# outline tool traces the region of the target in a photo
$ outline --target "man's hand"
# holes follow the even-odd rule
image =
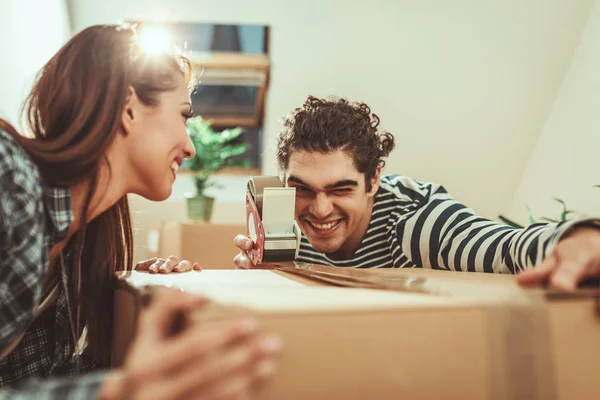
[[[251,249],[254,243],[248,236],[242,235],[237,235],[234,239],[234,244],[241,250],[239,254],[234,257],[234,263],[238,269],[249,269],[254,267],[254,264],[250,260],[247,251]]]
[[[520,273],[517,277],[518,283],[525,286],[530,285],[537,285],[547,282],[550,288],[567,291],[576,289],[578,283],[588,278],[600,276],[600,229],[586,228],[577,228],[568,236],[558,243],[551,254],[538,266],[533,269]]]
[[[138,262],[134,268],[136,271],[147,271],[151,273],[163,273],[165,274],[173,272],[185,272],[193,270],[197,270],[198,271],[202,269],[200,265],[196,262],[192,264],[189,260],[180,260],[175,256],[170,256],[165,259],[156,257],[143,261]]]

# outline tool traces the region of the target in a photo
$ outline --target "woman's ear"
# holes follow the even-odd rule
[[[139,112],[139,108],[141,104],[133,88],[129,86],[124,108],[121,117],[121,125],[123,134],[128,135],[133,129],[137,121],[137,117]]]

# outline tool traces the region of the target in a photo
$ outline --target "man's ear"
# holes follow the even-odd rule
[[[121,125],[123,133],[126,135],[130,133],[135,125],[141,104],[137,96],[133,87],[129,87],[124,107],[122,112],[121,119]]]
[[[380,184],[381,170],[381,166],[378,166],[376,170],[375,174],[371,179],[370,181],[371,185],[371,190],[369,191],[369,195],[374,196],[377,192],[379,188]]]

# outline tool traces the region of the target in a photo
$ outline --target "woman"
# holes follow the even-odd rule
[[[25,105],[32,138],[23,137],[5,121],[0,120],[0,185],[0,397],[11,394],[34,397],[89,398],[97,396],[112,398],[233,398],[248,394],[254,384],[274,371],[279,342],[276,337],[260,337],[254,320],[231,320],[206,328],[193,328],[172,338],[167,333],[175,314],[200,305],[201,300],[165,289],[140,323],[137,338],[122,369],[109,373],[82,374],[109,366],[113,292],[111,282],[115,269],[132,269],[132,233],[127,196],[130,192],[158,202],[169,197],[177,171],[184,158],[193,156],[194,149],[184,126],[191,113],[190,90],[194,87],[193,70],[186,58],[171,52],[147,54],[139,44],[134,29],[115,26],[93,26],[77,34],[43,67]],[[174,262],[167,269],[190,270],[190,262]],[[72,379],[55,377],[77,375]]]

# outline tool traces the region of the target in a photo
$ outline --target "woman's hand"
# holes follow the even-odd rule
[[[113,372],[100,388],[100,399],[108,400],[135,399],[153,400],[166,399],[198,399],[209,400],[250,399],[257,384],[275,373],[277,366],[277,356],[282,345],[278,336],[260,334],[257,322],[247,317],[239,317],[189,326],[179,333],[172,335],[171,330],[177,315],[203,307],[203,299],[171,289],[159,289],[157,296],[140,317],[136,338],[131,346],[122,368]]]
[[[136,271],[147,271],[151,273],[162,273],[166,274],[172,272],[185,272],[193,270],[199,271],[203,268],[196,262],[192,264],[189,260],[179,260],[178,257],[171,255],[165,259],[156,257],[143,261],[138,262],[134,268]]]

